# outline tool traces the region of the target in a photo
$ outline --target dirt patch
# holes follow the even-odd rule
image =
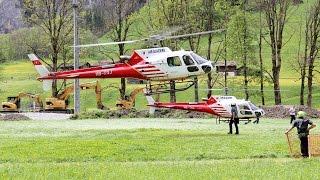
[[[0,120],[3,121],[21,121],[30,120],[30,118],[24,115],[20,114],[3,114],[5,115],[0,115]]]
[[[266,115],[264,116],[271,118],[286,118],[290,117],[289,110],[292,106],[279,105],[277,106],[267,107],[263,107],[264,111],[265,109]],[[316,110],[318,109],[309,108],[305,106],[294,106],[294,107],[296,110],[296,112],[301,111],[305,111],[311,119],[312,118],[319,118],[320,116],[320,111]]]

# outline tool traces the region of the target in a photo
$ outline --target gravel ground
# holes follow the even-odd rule
[[[182,130],[211,131],[225,133],[227,132],[228,124],[226,123],[216,124],[215,119],[175,119],[137,118],[133,118],[131,119],[96,119],[74,120],[39,120],[17,121],[0,121],[0,135],[4,136],[8,135],[18,137],[56,137],[79,136],[79,133],[84,136],[98,136],[106,131],[111,130],[116,130],[135,131],[139,129],[143,131],[145,129],[154,130],[152,129],[175,130]]]
[[[25,126],[29,127],[31,126],[37,129],[52,129],[61,131],[86,130],[122,130],[145,129],[170,129],[201,130],[207,130],[217,126],[215,119],[165,119],[147,118],[115,119],[97,119],[75,120],[52,120],[51,118],[46,120],[43,119],[39,120],[24,121],[14,122],[8,122],[0,121],[0,127],[5,125],[7,129],[13,128],[15,129],[20,128],[24,130]],[[227,123],[221,123],[220,126],[227,126]]]
[[[27,113],[19,113],[21,114],[28,117],[32,120],[66,120],[70,118],[71,116],[71,114],[54,113],[37,113],[29,112]]]
[[[208,119],[198,119],[194,118],[186,119],[174,119],[163,118],[159,119],[153,118],[132,118],[124,119],[126,118],[118,119],[95,119],[73,120],[68,119],[73,115],[68,114],[50,113],[31,113],[20,113],[16,115],[22,115],[27,117],[35,121],[27,122],[25,123],[29,125],[41,126],[44,128],[64,129],[75,130],[87,130],[94,129],[99,130],[131,129],[144,129],[142,128],[151,129],[210,129],[210,127],[216,124],[216,118]],[[22,121],[20,124],[22,126],[25,124]],[[10,116],[14,116],[14,114],[10,114]]]

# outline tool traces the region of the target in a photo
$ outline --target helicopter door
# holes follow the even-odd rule
[[[193,75],[198,74],[196,73],[200,70],[199,69],[196,65],[192,58],[188,55],[183,55],[182,58],[187,68],[187,70],[189,75]]]
[[[186,72],[181,60],[178,55],[173,57],[168,57],[167,59],[167,63],[169,67],[168,69],[169,77],[170,78],[179,78],[184,77],[186,76]]]
[[[250,107],[249,104],[245,103],[240,103],[242,104],[238,104],[239,114],[238,112],[240,118],[241,117],[245,117],[243,118],[248,117],[252,117],[254,115],[253,112]]]

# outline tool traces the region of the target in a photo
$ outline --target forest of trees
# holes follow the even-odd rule
[[[273,83],[274,105],[282,104],[280,77],[283,61],[283,48],[290,40],[285,30],[295,8],[306,2],[299,0],[283,0],[279,1],[261,0],[198,0],[194,1],[182,0],[112,0],[110,1],[81,1],[80,10],[81,44],[97,42],[101,37],[113,41],[123,41],[140,37],[147,37],[153,33],[166,31],[167,35],[182,34],[219,29],[223,29],[222,33],[191,37],[161,42],[161,46],[167,46],[173,49],[184,47],[201,54],[214,62],[223,59],[231,59],[236,61],[241,68],[245,98],[250,99],[249,87],[252,80],[260,83],[261,104],[264,104],[264,83],[268,80]],[[23,0],[22,14],[28,28],[19,29],[9,34],[0,36],[0,62],[23,59],[27,53],[31,51],[46,59],[46,64],[52,71],[56,71],[61,66],[72,59],[72,50],[70,46],[72,42],[72,5],[69,0]],[[300,88],[300,104],[312,107],[312,99],[315,73],[320,73],[315,67],[315,61],[318,61],[320,44],[320,0],[315,0],[312,4],[308,4],[304,16],[301,20],[300,40],[299,50],[297,57],[295,71],[299,74]],[[99,54],[110,54],[102,50],[82,49],[81,56],[87,58],[95,58]],[[119,44],[113,57],[119,57],[127,52],[128,47],[124,44]],[[214,86],[214,77],[209,73],[207,78],[208,96],[212,94],[211,90]],[[126,92],[126,79],[121,79],[120,94],[123,99]],[[266,48],[271,60],[266,61],[261,50]],[[59,89],[55,83],[52,95],[57,95]],[[265,68],[266,63],[271,64],[269,69]]]

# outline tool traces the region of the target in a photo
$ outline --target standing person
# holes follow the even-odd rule
[[[229,133],[227,134],[231,134],[233,133],[232,130],[232,124],[234,123],[236,129],[236,133],[234,134],[239,134],[239,130],[238,127],[239,121],[237,108],[235,103],[232,103],[231,106],[231,116],[229,124]]]
[[[290,117],[291,117],[290,123],[291,125],[293,121],[296,120],[296,114],[294,106],[293,108],[292,106],[289,110]]]
[[[304,157],[309,157],[308,146],[308,139],[309,131],[316,126],[311,120],[307,119],[306,118],[306,114],[304,111],[300,111],[297,113],[297,117],[298,119],[293,122],[293,126],[288,130],[284,133],[287,134],[295,127],[297,128],[298,136],[300,140],[301,155]]]
[[[258,124],[259,124],[260,114],[256,114],[256,120],[254,121],[253,122],[254,125],[255,123]]]

